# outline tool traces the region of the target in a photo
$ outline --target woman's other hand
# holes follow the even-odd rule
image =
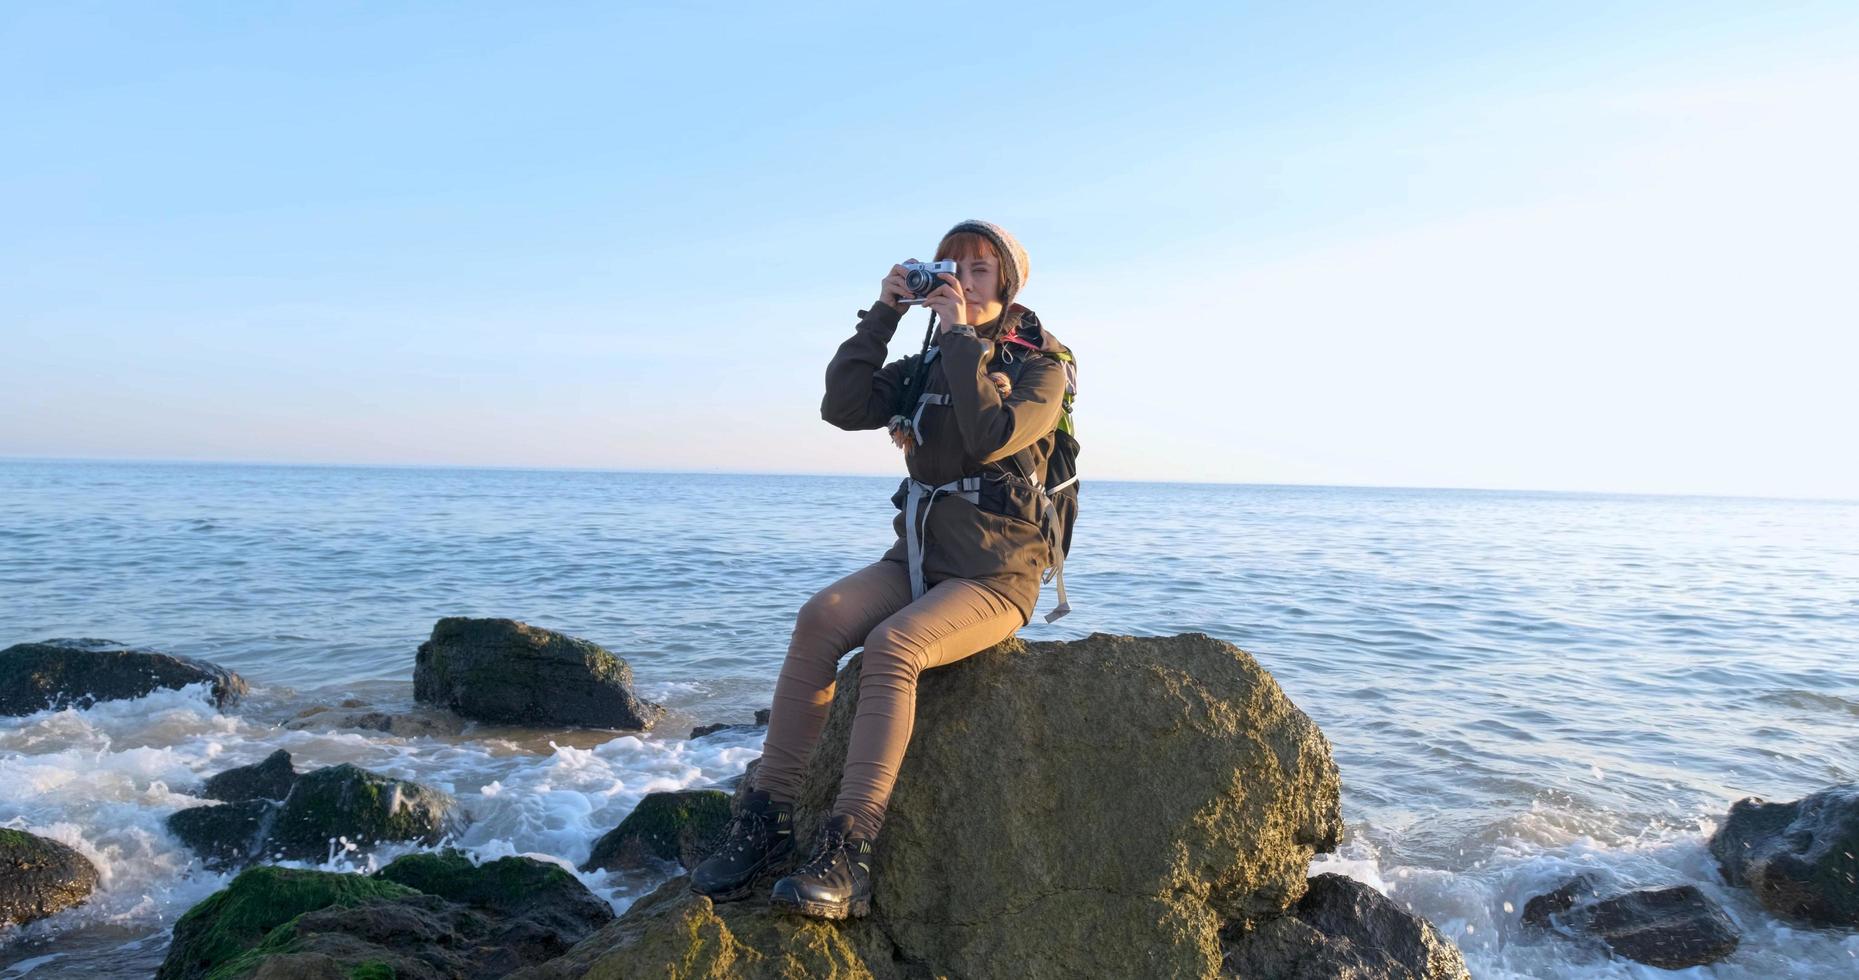
[[[912,296],[907,283],[907,271],[901,263],[893,265],[889,273],[881,282],[880,302],[885,302],[900,309],[904,308],[904,300]],[[913,258],[905,261],[916,262]]]
[[[938,276],[944,282],[932,291],[924,301],[924,305],[938,314],[939,334],[955,324],[966,323],[967,310],[962,286],[955,276],[944,272]]]

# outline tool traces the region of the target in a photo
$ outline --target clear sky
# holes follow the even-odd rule
[[[1021,297],[1079,357],[1084,478],[1859,497],[1859,3],[1011,4],[743,4],[6,3],[0,14],[0,455],[884,474],[903,470],[884,433],[834,430],[818,416],[823,368],[895,260],[928,257],[943,230],[969,216],[1002,223],[1028,247],[1033,272]],[[890,356],[916,351],[928,314],[909,313]]]

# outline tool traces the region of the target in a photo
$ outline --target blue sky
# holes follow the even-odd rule
[[[1097,478],[1859,497],[1856,274],[1859,263],[1859,5],[1704,3],[1655,4],[1063,5],[745,5],[9,4],[0,8],[0,105],[8,122],[0,191],[0,455],[893,474],[902,464],[883,432],[844,433],[818,419],[821,373],[892,262],[927,255],[955,221],[980,216],[1013,230],[1032,256],[1025,301],[1080,357],[1081,469]],[[893,358],[916,350],[927,314],[912,312],[892,343]]]

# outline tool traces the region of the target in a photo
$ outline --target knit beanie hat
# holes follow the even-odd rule
[[[1004,311],[1010,308],[1017,294],[1024,285],[1030,273],[1030,267],[1026,251],[1010,233],[996,224],[976,219],[968,219],[957,224],[942,236],[944,240],[957,233],[968,232],[976,233],[988,240],[1002,260],[1004,276],[1002,294],[1000,300]]]

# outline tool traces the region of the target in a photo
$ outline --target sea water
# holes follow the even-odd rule
[[[482,859],[522,853],[572,866],[646,794],[726,780],[759,754],[762,732],[752,727],[687,741],[694,725],[746,721],[769,703],[796,609],[816,590],[876,559],[892,542],[891,478],[10,460],[0,463],[0,644],[92,636],[213,661],[243,674],[254,693],[231,712],[212,709],[201,687],[0,721],[0,824],[58,839],[85,853],[103,874],[86,904],[0,936],[0,977],[147,977],[161,960],[174,919],[230,880],[203,868],[164,828],[206,776],[288,748],[300,770],[347,761],[455,794],[475,819],[460,844]],[[1312,866],[1362,879],[1441,928],[1481,978],[1672,976],[1519,927],[1524,902],[1587,869],[1624,888],[1693,883],[1722,904],[1745,937],[1729,960],[1679,975],[1718,978],[1859,975],[1859,933],[1784,924],[1717,876],[1705,842],[1734,800],[1751,794],[1784,801],[1859,776],[1859,503],[1767,499],[1090,481],[1087,469],[1067,583],[1074,612],[1049,625],[1050,584],[1023,639],[1206,632],[1251,652],[1330,738],[1343,778],[1344,843]],[[506,616],[596,641],[631,663],[639,693],[670,710],[650,733],[475,726],[456,736],[286,727],[305,710],[346,702],[389,713],[411,710],[414,651],[440,616]],[[675,871],[577,874],[619,911]],[[407,848],[342,852],[312,866],[368,871]]]

